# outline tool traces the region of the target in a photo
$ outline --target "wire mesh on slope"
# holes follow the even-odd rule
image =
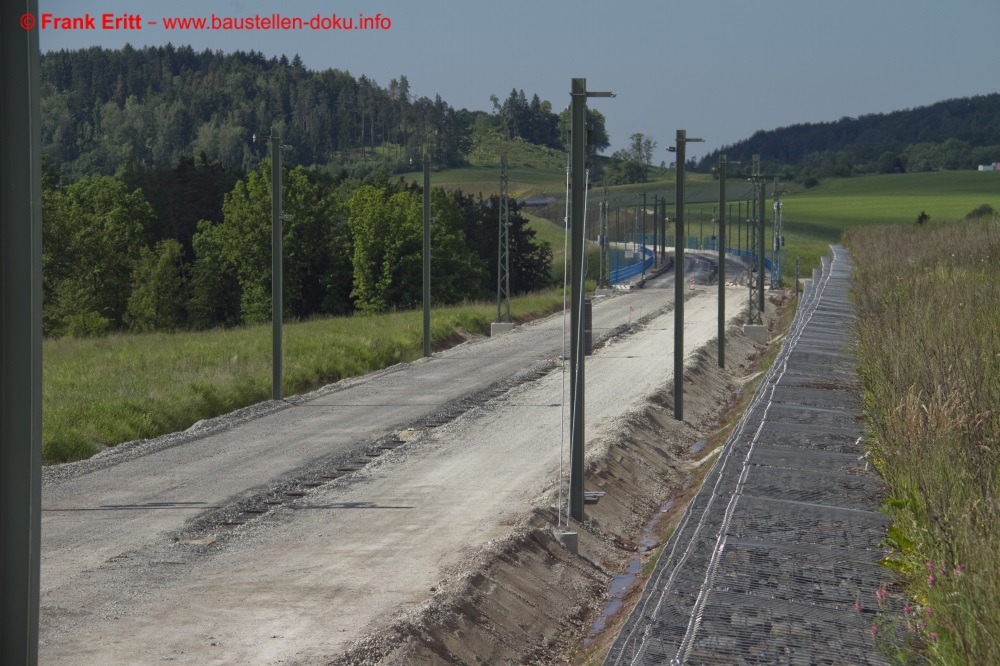
[[[886,521],[879,511],[881,484],[863,460],[862,428],[849,329],[855,315],[848,299],[851,260],[845,250],[835,246],[803,294],[796,318],[777,359],[662,554],[633,613],[626,622],[604,663],[610,664],[882,664],[869,634],[874,609],[863,606],[888,576],[880,565]]]

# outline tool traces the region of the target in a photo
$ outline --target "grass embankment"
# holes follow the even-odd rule
[[[1000,664],[1000,502],[1000,217],[990,220],[854,229],[845,237],[858,265],[854,290],[858,314],[858,349],[871,459],[883,477],[890,497],[883,509],[893,522],[888,538],[895,554],[886,564],[901,571],[903,612],[883,615],[884,642],[894,660],[906,663]]]
[[[554,284],[559,285],[563,284],[564,279],[569,279],[569,272],[571,268],[565,265],[568,242],[565,230],[552,222],[528,213],[522,213],[528,221],[528,228],[534,230],[536,240],[549,243],[552,250],[552,261],[550,274]],[[595,289],[599,278],[600,260],[600,249],[594,242],[588,242],[585,248],[586,258],[585,291],[591,292]]]
[[[227,330],[46,340],[43,344],[43,459],[46,464],[84,459],[106,446],[185,429],[197,421],[271,398],[271,328],[269,324]],[[422,355],[422,310],[386,314],[322,319],[285,324],[283,388],[286,395],[302,393],[339,380],[418,358]],[[433,345],[447,345],[460,332],[485,333],[496,316],[495,302],[433,309],[431,321]],[[562,308],[561,290],[511,299],[511,315],[521,320]]]

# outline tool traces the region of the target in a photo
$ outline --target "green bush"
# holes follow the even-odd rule
[[[971,211],[966,215],[965,219],[969,220],[983,218],[992,218],[997,216],[997,212],[990,204],[983,204]]]
[[[63,320],[63,324],[66,334],[72,337],[81,338],[92,337],[106,335],[110,329],[110,321],[105,317],[96,312],[84,312],[84,313],[64,315]]]

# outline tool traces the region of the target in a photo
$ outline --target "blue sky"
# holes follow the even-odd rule
[[[394,76],[406,75],[416,96],[440,94],[452,107],[489,110],[491,93],[504,98],[513,87],[549,100],[557,110],[568,105],[571,77],[586,77],[589,90],[613,90],[617,98],[591,100],[590,105],[605,114],[613,150],[627,145],[629,135],[640,131],[658,141],[657,160],[669,160],[666,150],[679,128],[707,142],[688,146],[693,157],[750,136],[756,130],[918,107],[946,99],[1000,91],[1000,0],[756,0],[622,0],[615,2],[552,0],[457,1],[445,0],[210,1],[176,0],[155,4],[131,0],[39,0],[39,12],[64,17],[139,14],[145,26],[140,30],[100,30],[71,32],[46,28],[39,33],[42,51],[99,46],[189,44],[197,50],[256,50],[268,55],[299,54],[309,69],[335,68],[369,76],[385,87]],[[163,17],[239,17],[276,14],[291,17],[381,15],[391,20],[391,28],[377,31],[166,31]]]

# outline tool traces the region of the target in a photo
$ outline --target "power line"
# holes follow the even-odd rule
[[[510,308],[509,226],[508,177],[507,156],[504,152],[501,156],[500,169],[499,220],[498,243],[497,296],[497,323],[511,323]]]
[[[760,171],[760,155],[753,155],[752,162],[751,182],[753,187],[753,202],[748,214],[747,224],[750,265],[748,271],[749,298],[747,324],[752,325],[761,325],[763,321],[763,308],[762,297],[758,299],[758,292],[762,292],[763,282],[763,238],[762,209],[763,197],[760,191],[763,186],[763,181]]]

